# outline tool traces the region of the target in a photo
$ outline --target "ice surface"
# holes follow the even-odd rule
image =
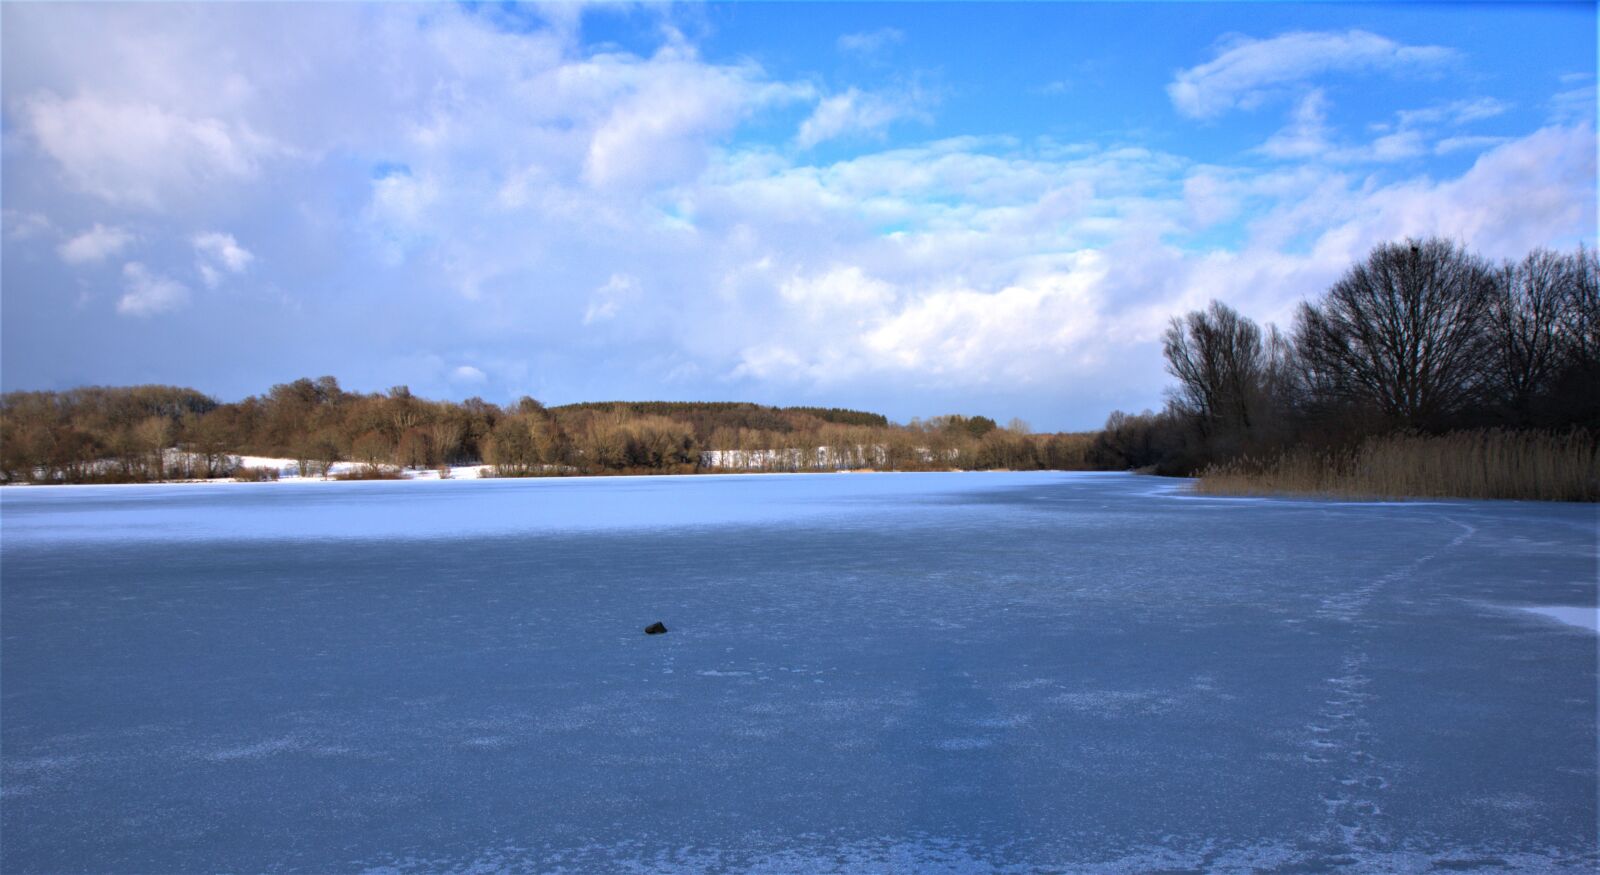
[[[0,871],[19,872],[375,871],[700,872],[1593,871],[1596,864],[1596,637],[1514,608],[1595,609],[1595,506],[1492,502],[1369,504],[1186,496],[1175,483],[1125,475],[1033,473],[828,475],[330,484],[304,489],[261,484],[0,490]],[[659,619],[672,633],[647,637],[639,630]]]

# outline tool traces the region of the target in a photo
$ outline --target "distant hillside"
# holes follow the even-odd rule
[[[882,428],[889,426],[889,420],[881,414],[840,408],[805,407],[774,407],[745,402],[614,402],[585,402],[550,408],[551,413],[560,418],[564,413],[581,412],[618,412],[633,416],[660,416],[690,423],[698,436],[707,437],[720,429],[749,429],[786,433],[811,430],[821,423]]]

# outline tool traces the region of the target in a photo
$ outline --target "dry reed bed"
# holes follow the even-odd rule
[[[1196,491],[1218,495],[1298,494],[1372,498],[1444,497],[1474,499],[1509,499],[1590,502],[1600,500],[1600,446],[1594,434],[1578,431],[1561,433],[1497,430],[1462,431],[1436,436],[1402,433],[1369,438],[1353,450],[1321,452],[1298,448],[1270,460],[1243,459],[1209,467],[1201,473]]]

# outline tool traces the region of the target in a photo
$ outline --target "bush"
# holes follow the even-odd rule
[[[397,480],[404,479],[400,469],[376,464],[364,464],[334,475],[334,479],[342,481],[377,480]]]
[[[279,470],[272,467],[255,467],[241,466],[234,469],[232,473],[232,479],[238,482],[265,482],[279,480]]]

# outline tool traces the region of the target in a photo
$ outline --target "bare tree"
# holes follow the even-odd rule
[[[375,430],[364,433],[357,437],[352,444],[352,456],[363,464],[370,470],[376,471],[392,460],[394,453],[394,444],[382,433]]]
[[[321,476],[325,478],[330,474],[333,466],[341,460],[343,454],[336,432],[328,431],[314,436],[311,441],[308,456],[311,471],[303,472],[303,476]]]
[[[549,465],[559,465],[565,462],[568,454],[568,438],[554,418],[541,410],[540,415],[530,416],[527,425],[531,447],[534,457],[539,463]]]
[[[488,461],[495,465],[495,473],[499,476],[524,476],[532,472],[537,461],[536,454],[526,425],[520,418],[506,417],[496,424],[488,445]]]
[[[137,440],[150,457],[149,467],[155,479],[163,479],[167,476],[165,452],[173,440],[175,430],[172,422],[167,416],[149,416],[139,422],[135,430]]]
[[[402,466],[408,468],[418,468],[430,465],[435,456],[430,437],[422,428],[412,427],[401,433],[394,452],[395,457]]]
[[[1564,350],[1568,363],[1592,372],[1600,363],[1600,252],[1580,246],[1577,252],[1564,258],[1566,267],[1560,316]]]
[[[467,431],[467,424],[455,416],[448,409],[439,412],[427,427],[432,447],[439,457],[438,461],[447,464],[455,460]]]
[[[1249,430],[1256,400],[1264,389],[1269,368],[1260,330],[1255,323],[1219,301],[1213,301],[1207,309],[1173,319],[1163,339],[1168,371],[1180,381],[1173,393],[1173,401],[1180,410],[1196,419],[1203,433],[1208,435],[1224,429]]]
[[[1568,284],[1575,281],[1573,258],[1539,248],[1518,263],[1507,263],[1496,275],[1497,283],[1489,308],[1495,348],[1490,383],[1499,399],[1518,420],[1527,421],[1536,398],[1548,388],[1553,377],[1563,363],[1562,315],[1568,299]]]
[[[188,430],[189,442],[185,448],[196,458],[202,469],[204,478],[213,478],[229,475],[233,466],[231,460],[232,439],[223,416],[209,415],[197,418]]]
[[[1556,423],[1581,424],[1600,430],[1600,260],[1596,251],[1580,246],[1577,252],[1566,257],[1567,272],[1560,318],[1561,364],[1544,405],[1547,419]]]
[[[1332,401],[1373,407],[1394,424],[1416,427],[1436,425],[1480,396],[1493,355],[1493,338],[1488,329],[1496,283],[1487,264],[1450,241],[1432,238],[1381,244],[1334,285],[1320,304],[1302,304],[1297,327],[1297,345],[1313,391]]]
[[[387,406],[387,411],[394,439],[398,440],[404,433],[420,424],[424,418],[421,404],[411,393],[407,386],[401,385],[390,388]]]

